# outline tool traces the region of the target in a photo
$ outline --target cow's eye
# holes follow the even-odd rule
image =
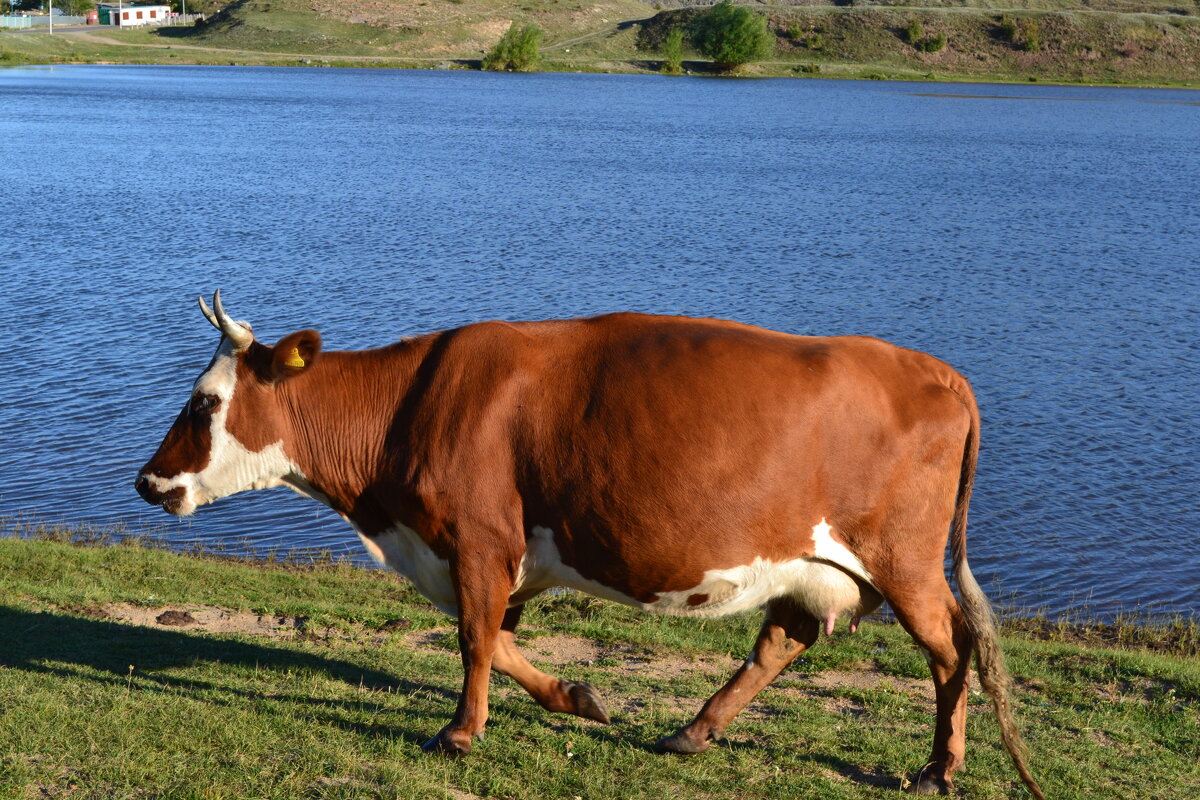
[[[191,399],[191,409],[192,413],[210,413],[216,404],[216,399],[213,395],[207,394],[198,394]]]

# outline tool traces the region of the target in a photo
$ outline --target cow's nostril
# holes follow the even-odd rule
[[[139,476],[135,483],[135,489],[140,496],[148,502],[155,503],[155,500],[152,496],[152,491],[148,479],[144,476]]]

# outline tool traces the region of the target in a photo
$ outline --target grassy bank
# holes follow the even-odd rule
[[[686,26],[699,11],[692,2],[642,3],[635,0],[561,0],[532,4],[500,0],[236,0],[201,26],[152,30],[95,29],[60,34],[0,32],[0,65],[23,63],[167,63],[473,68],[512,23],[535,23],[545,30],[542,69],[558,71],[653,72],[659,68],[662,41],[671,26]],[[1080,83],[1200,87],[1200,2],[1193,0],[925,0],[897,3],[855,1],[828,5],[797,2],[749,3],[766,15],[776,39],[774,56],[745,70],[750,75],[895,79]],[[688,71],[705,73],[712,67],[693,51],[685,55]],[[926,35],[918,42],[909,42],[908,29],[916,20]],[[936,50],[920,45],[935,38],[945,40]]]
[[[842,630],[823,640],[736,720],[717,749],[691,759],[656,756],[645,746],[687,720],[736,665],[758,628],[755,616],[701,622],[654,617],[578,595],[543,597],[531,603],[521,642],[535,663],[558,675],[591,681],[605,697],[615,720],[609,727],[545,712],[507,679],[494,679],[488,738],[466,760],[424,756],[418,745],[449,719],[461,676],[451,624],[389,573],[332,565],[303,567],[221,561],[132,546],[81,547],[60,541],[0,539],[0,738],[0,797],[557,798],[761,797],[866,798],[894,796],[903,778],[921,767],[931,736],[932,692],[923,658],[895,625],[868,624],[853,637]],[[1130,647],[1106,648],[1015,635],[1004,641],[1017,685],[1017,711],[1049,797],[1200,797],[1200,667],[1194,657]],[[959,786],[971,798],[1022,797],[984,697],[972,697],[968,761]]]

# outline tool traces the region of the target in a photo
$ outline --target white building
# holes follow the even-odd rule
[[[157,25],[166,23],[172,12],[168,5],[147,5],[145,6],[124,6],[119,8],[109,7],[109,15],[110,23],[124,27],[130,27],[148,25]]]

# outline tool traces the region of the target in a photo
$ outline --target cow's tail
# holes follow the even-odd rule
[[[968,507],[972,491],[979,451],[980,418],[973,392],[964,379],[953,388],[962,399],[970,415],[970,427],[965,445],[950,538],[954,577],[958,587],[960,606],[968,629],[973,639],[980,682],[992,701],[1003,741],[1023,782],[1038,800],[1044,800],[1044,795],[1028,769],[1025,748],[1013,716],[1009,695],[1010,678],[999,645],[993,609],[969,568],[966,551],[966,538]]]

